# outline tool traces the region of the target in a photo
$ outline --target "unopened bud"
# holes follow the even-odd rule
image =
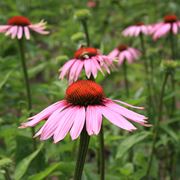
[[[89,19],[89,18],[91,15],[90,11],[87,9],[79,9],[81,10],[77,10],[74,15],[75,19],[80,20],[85,20]]]

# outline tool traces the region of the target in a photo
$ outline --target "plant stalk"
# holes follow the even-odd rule
[[[123,67],[124,81],[126,93],[126,96],[129,97],[129,87],[127,73],[127,64],[126,59],[123,63]]]
[[[163,103],[163,99],[165,91],[165,89],[169,75],[169,72],[166,72],[162,85],[160,94],[159,107],[159,116],[155,123],[153,131],[153,141],[151,149],[150,160],[149,158],[148,166],[146,174],[146,177],[149,177],[149,174],[151,169],[153,157],[155,150],[155,146],[157,141],[159,128],[160,123],[162,120]]]
[[[88,148],[90,137],[87,133],[86,130],[85,126],[81,133],[80,137],[79,148],[78,155],[76,163],[75,171],[74,176],[74,180],[81,180],[82,175],[85,162],[85,160]]]
[[[82,20],[82,22],[81,20],[82,24],[86,38],[86,41],[87,47],[90,46],[90,41],[88,28],[86,20]]]
[[[29,112],[31,112],[32,108],[32,101],[31,92],[29,79],[27,69],[25,55],[25,51],[23,39],[19,39],[21,40],[18,40],[19,49],[20,53],[22,68],[23,72],[25,85],[27,97],[28,109]],[[35,139],[33,139],[33,143],[34,149],[37,149],[37,147]],[[33,126],[31,129],[32,137],[35,133],[35,130]]]
[[[103,125],[102,123],[101,130],[99,136],[99,142],[100,144],[99,155],[100,153],[99,157],[100,155],[99,161],[100,159],[100,165],[99,163],[100,166],[100,170],[99,168],[100,172],[100,180],[105,180],[105,163],[104,148],[104,134],[103,129]]]

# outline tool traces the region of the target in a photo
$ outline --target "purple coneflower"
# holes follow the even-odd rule
[[[153,25],[152,28],[151,32],[154,40],[156,40],[166,35],[170,32],[175,35],[178,33],[178,29],[180,28],[180,19],[179,21],[176,15],[166,15],[164,18],[164,22],[160,22]]]
[[[66,93],[65,99],[55,103],[45,109],[33,117],[29,118],[30,121],[21,124],[21,128],[32,127],[36,126],[39,123],[44,120],[46,120],[45,124],[42,126],[35,136],[40,136],[40,140],[47,140],[53,136],[54,142],[55,144],[65,138],[69,131],[72,139],[73,140],[77,139],[85,126],[87,131],[88,135],[95,135],[99,134],[101,128],[103,116],[115,125],[125,130],[130,131],[136,130],[136,127],[131,123],[128,120],[138,123],[143,126],[147,126],[146,117],[127,109],[118,104],[122,104],[130,107],[142,109],[141,107],[136,107],[123,102],[118,100],[113,100],[106,98],[102,87],[98,84],[93,81],[89,80],[80,80],[74,83],[73,83],[67,88]]]
[[[134,36],[136,37],[140,35],[140,34],[149,35],[151,31],[151,25],[146,25],[142,22],[138,22],[140,23],[136,23],[135,25],[132,25],[126,28],[122,33],[124,36]]]
[[[119,46],[112,51],[110,52],[108,56],[113,59],[117,58],[118,59],[118,63],[119,65],[123,64],[123,63],[126,59],[128,63],[131,63],[139,57],[141,53],[140,52],[140,51],[134,48],[128,46],[124,44],[120,44]]]
[[[112,65],[112,59],[109,57],[105,55],[102,55],[98,49],[90,47],[81,47],[75,52],[74,57],[74,58],[65,63],[63,67],[60,70],[60,74],[59,78],[62,79],[66,76],[69,81],[69,83],[71,83],[77,80],[81,73],[84,67],[87,78],[90,78],[91,76],[96,79],[98,71],[101,71],[102,74],[104,74],[103,70],[105,70],[109,73],[110,73],[110,69],[109,69]]]
[[[45,30],[46,26],[46,22],[43,21],[43,20],[36,24],[32,24],[30,20],[26,17],[22,16],[14,16],[8,20],[7,25],[0,25],[0,33],[5,33],[6,36],[10,35],[12,39],[16,38],[21,39],[24,35],[27,40],[31,39],[30,38],[30,30],[37,32],[35,33],[44,34],[48,34],[49,32]]]

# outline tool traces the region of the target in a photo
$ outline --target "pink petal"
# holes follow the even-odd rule
[[[176,34],[178,33],[178,27],[177,23],[173,23],[172,28],[173,33]]]
[[[29,28],[25,26],[24,29],[25,36],[28,41],[30,39],[30,35]]]
[[[7,36],[13,33],[15,27],[13,26],[12,26],[6,31],[5,35]]]
[[[84,65],[84,64],[81,60],[81,64],[80,62],[79,65],[76,71],[75,75],[75,79],[73,80],[77,81],[78,77],[79,77]]]
[[[57,102],[46,108],[42,111],[36,115],[32,117],[28,118],[31,119],[32,119],[32,120],[25,123],[23,123],[21,124],[21,128],[31,127],[36,125],[37,124],[41,121],[49,117],[52,113],[58,109],[60,109],[64,107],[65,105],[65,101],[60,101],[58,102]]]
[[[120,65],[124,62],[125,58],[125,54],[126,53],[122,52],[119,54],[119,58],[118,65]]]
[[[169,24],[165,24],[161,26],[160,29],[156,29],[158,30],[154,33],[153,38],[155,40],[167,34],[168,31],[170,31],[171,25]]]
[[[94,64],[99,71],[104,75],[104,73],[101,68],[98,62],[95,58],[92,57],[94,62]]]
[[[61,67],[60,72],[61,72],[59,78],[62,79],[67,75],[65,74],[68,74],[70,70],[71,67],[76,60],[77,59],[74,59],[70,60],[64,64],[62,68]]]
[[[70,107],[66,109],[65,110],[63,110],[67,112],[63,114],[65,115],[63,116],[62,117],[58,123],[57,129],[55,130],[53,138],[54,139],[54,143],[56,143],[62,140],[67,134],[72,126],[74,122],[74,116],[73,116],[76,111],[76,109],[72,107]]]
[[[94,78],[98,77],[97,76],[97,71],[98,73],[97,69],[96,64],[95,64],[93,59],[92,58],[91,63],[92,73]],[[95,61],[96,61],[96,60],[95,59]]]
[[[102,122],[102,118],[101,109],[100,111],[99,106],[89,106],[87,107],[86,116],[86,129],[89,135],[90,135],[97,134],[95,135],[99,134],[101,128]]]
[[[85,122],[85,108],[83,107],[76,107],[74,111],[74,118],[73,116],[74,121],[73,125],[71,129],[70,133],[72,140],[74,140],[78,138],[84,126]]]
[[[23,28],[20,26],[18,26],[18,30],[17,35],[18,39],[21,39],[23,35]]]
[[[84,59],[84,64],[86,75],[89,79],[91,75],[91,61],[90,63],[91,60],[90,59],[86,59],[85,61]]]
[[[145,119],[147,119],[146,117],[142,115],[127,109],[115,103],[111,102],[107,103],[104,105],[108,107],[113,111],[114,111],[123,116],[135,122],[142,124],[146,123]]]
[[[13,33],[12,31],[11,38],[14,39],[17,35],[17,33],[18,27],[16,26],[13,27]]]
[[[0,33],[4,33],[4,32],[8,31],[9,27],[10,28],[12,27],[9,25],[0,25]]]
[[[108,54],[108,57],[112,58],[116,58],[118,56],[119,52],[117,48],[115,49],[111,52]]]
[[[128,131],[132,131],[136,129],[136,127],[132,124],[119,114],[111,110],[110,108],[101,106],[101,112],[106,118],[107,119],[112,123],[117,126]]]
[[[82,64],[82,61],[80,60],[76,60],[71,67],[69,74],[69,82],[71,82],[75,81],[76,76],[75,78],[76,75],[76,72],[80,64]]]
[[[41,137],[40,135],[40,140],[44,140],[48,139],[52,136],[53,136],[55,132],[58,127],[58,125],[61,120],[65,115],[67,113],[67,109],[63,110],[64,109],[59,110],[59,109],[57,110],[49,117],[45,123],[42,128]]]
[[[144,109],[144,107],[134,106],[132,105],[119,100],[112,100],[115,102],[117,102],[126,106],[137,109]],[[112,101],[111,99],[108,100]]]

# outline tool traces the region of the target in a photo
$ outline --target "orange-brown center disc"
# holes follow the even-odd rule
[[[139,22],[134,25],[139,26],[141,26],[145,24],[143,22]]]
[[[128,47],[128,46],[124,44],[121,44],[117,47],[119,51],[123,51],[127,49]]]
[[[103,90],[101,86],[93,81],[89,80],[80,80],[78,81],[73,83],[67,88],[66,93],[65,99],[70,103],[74,105],[86,106],[91,105],[97,105],[102,104],[103,100],[105,96]]]
[[[164,22],[171,23],[178,21],[177,20],[177,16],[175,15],[166,15],[164,18]]]
[[[79,48],[76,52],[75,51],[74,58],[80,59],[84,59],[87,57],[85,56],[92,57],[98,55],[98,50],[96,48],[88,47],[83,47]]]
[[[23,16],[15,16],[11,18],[8,20],[8,25],[15,25],[26,26],[31,24],[30,20],[27,18]]]

